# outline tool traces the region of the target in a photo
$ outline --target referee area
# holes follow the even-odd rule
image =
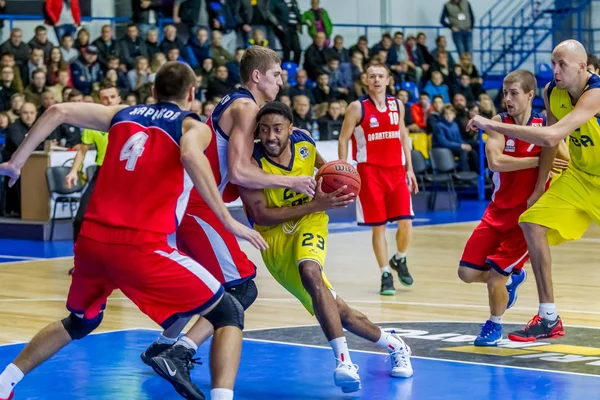
[[[486,286],[461,283],[456,273],[463,246],[485,207],[485,203],[464,202],[459,211],[417,214],[408,263],[416,283],[410,289],[398,285],[396,296],[379,296],[379,276],[371,247],[370,232],[349,221],[331,221],[326,272],[338,295],[381,326],[398,332],[412,348],[414,376],[408,379],[390,378],[388,355],[372,344],[347,333],[348,341],[354,362],[359,365],[363,384],[362,390],[352,395],[344,395],[333,383],[331,350],[316,321],[304,309],[300,303],[276,283],[265,268],[258,252],[244,242],[241,247],[258,266],[257,283],[260,297],[247,312],[241,363],[236,386],[236,399],[566,399],[592,399],[600,389],[600,346],[597,339],[600,333],[600,301],[596,291],[600,283],[600,272],[595,267],[600,229],[593,225],[583,239],[553,248],[553,276],[559,313],[565,325],[566,336],[560,339],[527,343],[503,342],[497,347],[475,348],[472,343],[489,312]],[[141,362],[139,355],[158,336],[159,328],[118,291],[109,299],[103,323],[97,333],[62,350],[59,354],[26,377],[16,393],[17,399],[178,399],[172,387]],[[47,243],[9,240],[0,240],[0,273],[3,289],[0,299],[0,365],[9,363],[39,328],[66,315],[64,306],[70,281],[67,271],[72,265],[72,241]],[[517,304],[505,315],[505,334],[524,325],[538,308],[534,278],[531,273],[529,279],[521,288]],[[208,363],[209,342],[197,350],[204,364],[192,369],[192,378],[204,392],[211,390]],[[389,229],[388,240],[391,245],[395,231]]]

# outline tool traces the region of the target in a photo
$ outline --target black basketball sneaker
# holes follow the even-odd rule
[[[392,269],[398,273],[399,279],[402,285],[409,287],[413,285],[414,281],[408,269],[407,264],[406,257],[404,257],[399,260],[396,258],[396,254],[389,260],[389,264]]]
[[[202,391],[191,381],[189,370],[189,366],[195,353],[194,351],[183,346],[179,345],[174,345],[165,350],[157,356],[150,359],[150,365],[158,375],[170,382],[178,393],[186,399],[199,400],[203,400],[206,398]]]

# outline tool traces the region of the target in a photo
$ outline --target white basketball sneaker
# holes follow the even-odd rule
[[[353,364],[339,363],[334,372],[334,379],[335,385],[341,388],[343,393],[350,393],[355,392],[361,389],[361,383],[360,378],[358,374],[358,366]]]
[[[391,375],[392,377],[403,378],[408,378],[413,375],[413,371],[410,359],[411,353],[411,349],[403,340],[399,335],[395,334],[393,336],[401,342],[402,346],[394,351],[395,352],[389,354],[389,358],[391,359],[392,368]]]

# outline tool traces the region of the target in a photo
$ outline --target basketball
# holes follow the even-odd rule
[[[346,162],[341,160],[336,160],[324,164],[318,171],[316,175],[316,180],[323,179],[321,187],[324,193],[330,193],[335,191],[347,184],[347,188],[341,193],[345,195],[353,192],[357,197],[361,188],[361,180],[357,171],[353,166]]]

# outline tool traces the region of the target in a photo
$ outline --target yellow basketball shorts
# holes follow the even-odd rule
[[[519,222],[532,223],[549,228],[547,235],[548,240],[551,245],[556,245],[566,241],[580,239],[593,221],[600,225],[600,176],[594,176],[570,167],[555,181],[551,185],[547,192],[530,208],[521,215]]]
[[[299,271],[299,264],[307,260],[313,261],[319,264],[323,270],[325,262],[328,231],[328,216],[323,212],[318,212],[303,217],[297,221],[285,223],[267,231],[261,233],[270,248],[262,252],[262,258],[267,268],[276,281],[300,301],[310,314],[314,315],[312,300],[302,283]],[[335,294],[331,285],[323,272],[323,279],[327,287]]]

